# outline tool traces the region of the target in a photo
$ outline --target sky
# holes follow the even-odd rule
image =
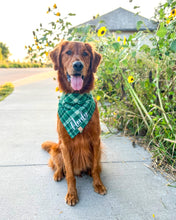
[[[134,0],[130,2],[132,0],[89,0],[87,1],[81,0],[20,0],[0,0],[0,41],[6,44],[9,48],[11,54],[10,59],[13,60],[18,60],[22,61],[27,54],[25,49],[25,45],[31,45],[33,42],[33,36],[32,31],[39,27],[40,23],[47,25],[50,21],[51,17],[47,12],[49,6],[51,9],[55,3],[57,5],[57,9],[61,14],[61,16],[70,13],[74,13],[77,15],[75,17],[71,17],[71,20],[69,20],[73,25],[77,25],[89,20],[93,18],[96,14],[102,15],[120,7],[129,10],[133,12],[140,12],[140,16],[141,15],[147,18],[152,18],[154,14],[154,9],[158,6],[160,2],[166,2],[166,0]],[[134,9],[134,6],[140,6],[140,9]]]

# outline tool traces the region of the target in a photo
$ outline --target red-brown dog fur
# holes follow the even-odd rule
[[[66,175],[68,190],[66,197],[66,203],[70,205],[75,205],[78,201],[78,195],[77,195],[75,175],[81,175],[82,171],[89,173],[93,179],[93,183],[94,191],[102,195],[106,194],[106,189],[102,182],[100,178],[101,167],[100,163],[101,153],[100,128],[99,115],[98,108],[96,102],[96,107],[91,119],[82,132],[77,135],[72,139],[67,132],[65,128],[61,122],[57,114],[57,129],[59,138],[59,142],[55,143],[47,141],[42,144],[42,148],[49,152],[51,156],[49,161],[49,165],[54,171],[54,180],[59,181]],[[72,76],[73,68],[73,62],[77,61],[81,61],[84,65],[83,69],[82,74],[84,78],[83,86],[79,93],[89,93],[93,89],[94,83],[94,75],[101,60],[101,55],[94,50],[91,45],[87,43],[62,41],[50,54],[50,57],[54,64],[54,69],[58,71],[58,78],[59,88],[65,93],[71,93],[75,92],[70,85],[67,79],[67,73]],[[72,52],[71,56],[66,53],[69,50],[73,51]],[[86,51],[86,57],[85,54]]]

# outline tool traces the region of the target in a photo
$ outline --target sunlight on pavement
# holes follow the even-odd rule
[[[14,81],[13,83],[15,87],[24,85],[29,84],[31,83],[41,81],[39,80],[44,80],[44,79],[56,77],[56,72],[54,71],[50,71],[45,73],[40,73],[36,75],[28,76],[30,77],[25,77],[25,78]]]

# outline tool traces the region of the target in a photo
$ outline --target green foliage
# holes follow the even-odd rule
[[[0,68],[41,68],[50,67],[52,66],[48,64],[48,65],[40,63],[36,63],[36,62],[31,63],[27,62],[29,63],[23,62],[12,62],[8,61],[10,62],[1,62],[0,64]]]
[[[0,43],[0,60],[2,60],[7,59],[10,54],[8,47],[7,48],[6,44],[5,44],[1,42]]]
[[[64,38],[70,40],[77,40],[85,42],[93,42],[98,50],[103,56],[103,60],[98,70],[96,77],[96,86],[94,91],[94,95],[100,103],[100,114],[101,118],[106,124],[111,132],[113,129],[138,137],[144,137],[153,153],[153,158],[158,166],[163,165],[171,166],[176,169],[176,89],[175,85],[176,79],[176,18],[175,14],[171,13],[176,4],[174,0],[170,0],[161,6],[156,11],[155,17],[159,23],[158,28],[150,39],[150,45],[144,44],[141,47],[141,43],[150,33],[150,31],[144,32],[140,31],[132,35],[127,39],[119,39],[116,35],[109,32],[103,37],[97,37],[95,29],[89,26],[79,27],[73,28],[68,30],[68,26],[63,17],[61,24],[58,28],[55,22],[53,22],[51,30],[47,30],[42,33],[43,29],[39,31],[42,35],[40,38],[36,36],[44,51],[49,48],[46,43],[48,41],[51,49],[57,44],[58,40],[53,33],[53,26],[60,38]],[[139,30],[143,22],[139,21],[136,28]],[[29,52],[33,54],[35,44]]]
[[[67,17],[62,17],[60,13],[59,11],[58,13],[57,5],[55,8],[55,3],[52,10],[49,6],[49,8],[47,12],[48,16],[52,16],[54,20],[54,21],[49,23],[47,27],[43,27],[42,23],[34,32],[33,30],[34,42],[32,45],[26,46],[24,47],[27,49],[29,56],[32,60],[42,61],[46,61],[48,59],[48,55],[51,50],[59,43],[61,39],[65,39],[68,35],[69,28],[71,27],[71,23],[68,20],[68,18],[76,15],[72,13],[69,13]]]
[[[2,85],[0,85],[0,101],[2,101],[4,99],[13,92],[14,88],[14,85],[11,83],[6,83]]]

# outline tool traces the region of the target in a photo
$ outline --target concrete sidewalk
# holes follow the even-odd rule
[[[139,146],[133,148],[130,139],[113,135],[102,138],[105,146],[102,161],[103,170],[102,175],[102,179],[108,191],[107,195],[102,196],[95,193],[92,186],[92,179],[86,175],[82,178],[77,178],[77,187],[79,198],[79,203],[74,207],[70,207],[65,204],[65,197],[67,190],[67,185],[65,179],[60,182],[54,182],[52,170],[47,165],[49,155],[41,149],[41,142],[48,140],[57,141],[56,124],[57,102],[57,93],[55,92],[56,82],[50,79],[35,82],[17,87],[12,94],[0,103],[0,220],[31,220],[35,219],[44,220],[53,220],[57,219],[74,220],[94,220],[98,219],[102,220],[106,219],[119,220],[176,220],[176,189],[165,185],[169,182],[159,174],[155,174],[145,165],[150,165],[152,156]]]

